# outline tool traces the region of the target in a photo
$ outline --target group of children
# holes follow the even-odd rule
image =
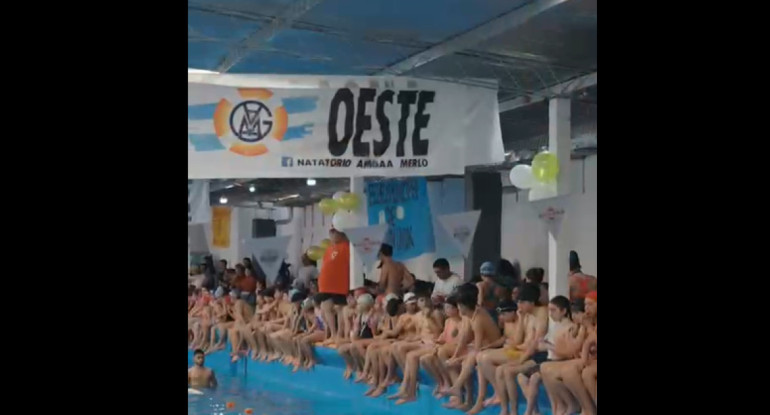
[[[526,415],[538,414],[537,397],[540,383],[544,384],[554,414],[596,414],[596,291],[589,292],[584,299],[571,303],[566,297],[558,296],[543,305],[540,287],[536,284],[524,283],[509,298],[498,302],[495,309],[489,310],[482,303],[478,284],[468,283],[459,287],[439,306],[427,295],[404,294],[403,300],[394,294],[375,296],[364,288],[350,293],[347,304],[338,315],[336,337],[323,323],[318,305],[304,292],[271,288],[259,292],[255,309],[236,296],[213,298],[204,289],[189,301],[190,348],[211,352],[224,349],[226,340],[231,343],[233,362],[248,352],[253,360],[280,361],[297,371],[315,366],[314,345],[334,347],[346,363],[345,378],[370,384],[366,396],[379,397],[392,384],[400,383],[397,393],[388,397],[401,404],[416,400],[420,367],[436,381],[433,395],[438,398],[451,397],[445,406],[476,414],[488,406],[501,405],[501,415],[515,414],[519,399],[517,386],[521,387],[527,403]],[[486,400],[487,384],[491,384],[494,395]],[[477,381],[474,395],[474,369]]]

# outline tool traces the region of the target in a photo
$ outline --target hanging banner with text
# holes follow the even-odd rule
[[[278,237],[272,237],[251,239],[244,242],[244,249],[247,254],[258,262],[264,273],[268,284],[272,284],[275,280],[283,262],[287,255],[287,249],[292,236],[280,236]]]
[[[472,211],[438,216],[438,220],[444,228],[450,237],[450,240],[466,259],[470,251],[481,212],[480,210]]]
[[[393,258],[399,261],[407,260],[434,251],[434,237],[430,209],[430,205],[427,193],[427,180],[423,177],[416,178],[382,180],[368,182],[366,188],[368,219],[369,225],[385,224],[389,226],[384,240],[394,248]]]
[[[212,208],[212,234],[213,238],[212,245],[219,248],[229,248],[230,244],[231,212],[231,208],[223,206],[217,206]]]
[[[188,178],[406,176],[464,174],[465,166],[503,162],[504,154],[499,121],[497,91],[493,89],[419,79],[384,77],[349,77],[201,75],[188,75]]]

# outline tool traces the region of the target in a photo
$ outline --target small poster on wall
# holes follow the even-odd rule
[[[223,248],[229,248],[230,244],[231,214],[232,212],[230,207],[222,206],[217,206],[212,208],[212,231],[213,239],[212,243],[214,247]]]

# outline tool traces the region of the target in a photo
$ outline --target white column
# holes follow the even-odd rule
[[[561,196],[569,195],[571,179],[570,159],[571,153],[571,100],[566,98],[554,98],[549,101],[549,151],[557,156],[559,163],[559,174],[556,185],[556,195]],[[555,229],[551,228],[548,235],[548,265],[549,297],[552,298],[557,295],[569,296],[568,277],[568,252],[569,248],[565,245],[564,240]],[[559,226],[565,226],[566,217],[563,217]]]
[[[350,193],[355,193],[359,195],[361,201],[361,205],[357,211],[352,212],[356,220],[357,226],[367,226],[368,222],[364,177],[350,177]],[[361,262],[356,257],[355,249],[351,246],[350,253],[350,288],[354,289],[362,287],[364,284],[364,268]],[[366,276],[371,278],[371,274]]]

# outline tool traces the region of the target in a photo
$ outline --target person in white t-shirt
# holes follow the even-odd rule
[[[303,254],[301,258],[302,267],[298,270],[297,277],[293,283],[293,288],[301,290],[309,290],[311,286],[311,281],[318,278],[318,270],[316,266],[316,262],[309,258],[307,254]]]
[[[463,279],[459,276],[450,270],[449,262],[444,258],[438,258],[433,265],[434,271],[437,277],[431,297],[434,304],[442,304],[446,297],[450,296],[457,287],[463,284]]]

